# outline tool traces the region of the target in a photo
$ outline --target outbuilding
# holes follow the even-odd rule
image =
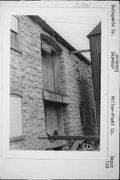
[[[92,73],[92,77],[93,83],[94,93],[96,108],[96,112],[97,128],[97,133],[100,134],[100,104],[101,100],[100,102],[101,88],[101,21],[100,23],[96,25],[94,29],[90,32],[88,36],[90,44],[91,60]]]

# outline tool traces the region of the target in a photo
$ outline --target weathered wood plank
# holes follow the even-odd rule
[[[59,65],[58,56],[56,55],[53,56],[54,72],[54,80],[55,88],[55,92],[59,93],[60,91],[60,85],[59,72]]]
[[[76,140],[73,144],[71,148],[71,150],[77,150],[78,147],[80,143],[80,140]]]
[[[47,57],[48,55],[48,61],[47,59],[48,65],[48,79],[47,83],[49,84],[49,89],[47,89],[54,92],[54,80],[53,67],[53,63],[52,56],[48,54]]]
[[[54,106],[52,106],[50,107],[49,108],[51,112],[51,114],[52,118],[51,116],[52,120],[52,134],[54,135],[56,134],[54,134],[56,130],[58,133],[58,129],[57,116],[57,108]]]
[[[84,50],[80,50],[70,51],[71,54],[83,53],[90,52],[90,49],[82,49]]]
[[[52,125],[51,112],[49,110],[48,106],[45,106],[45,108],[46,114],[45,112],[46,116],[46,125],[47,127],[46,126],[47,132],[48,134],[52,135]]]
[[[67,104],[69,104],[69,97],[58,94],[55,93],[50,91],[44,90],[43,91],[43,99],[46,100],[56,102]]]
[[[59,135],[64,135],[64,127],[63,114],[63,108],[61,106],[58,111],[58,129]]]
[[[58,114],[59,108],[54,106],[46,105],[46,114],[47,128],[47,132],[49,135],[49,136],[53,135],[54,136],[56,132],[56,136],[58,134],[59,136],[60,128],[62,128],[63,131],[63,127],[60,127],[59,126],[58,121],[61,122],[62,120],[62,116],[59,117],[59,120],[58,118]],[[59,139],[54,142],[50,144],[51,148],[53,148],[61,146],[66,143],[65,142],[64,140],[59,140]]]
[[[43,66],[43,81],[44,89],[52,91],[54,91],[54,82],[53,67],[53,62],[51,54],[45,53],[45,51],[42,55],[42,60],[43,58],[42,62]]]
[[[38,139],[45,139],[58,140],[58,139],[61,140],[100,140],[100,136],[39,136]]]

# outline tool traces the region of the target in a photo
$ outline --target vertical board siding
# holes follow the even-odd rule
[[[50,112],[51,111],[52,125],[52,132],[53,136],[56,130],[58,133],[58,127],[57,118],[58,120],[57,115],[57,108],[53,107],[55,106],[50,106],[52,107],[49,107]],[[48,120],[49,120],[49,119],[48,118]]]
[[[56,93],[60,93],[60,82],[59,69],[59,64],[58,57],[59,56],[55,55],[54,54],[53,59],[54,73],[54,79],[55,91]]]
[[[47,133],[51,134],[49,135],[54,135],[54,131],[57,131],[59,135],[63,135],[64,133],[64,129],[63,114],[63,108],[61,107],[56,107],[53,105],[45,105],[45,109],[46,113],[45,112],[46,118]]]
[[[98,133],[100,133],[100,102],[101,86],[101,36],[100,34],[98,35],[92,36],[88,39],[90,39],[90,48],[91,52],[92,68],[92,75],[93,81],[94,93],[96,108],[96,115],[97,121]]]
[[[54,83],[53,68],[53,64],[51,55],[47,54],[48,53],[43,53],[42,59],[43,69],[43,79],[44,89],[52,91],[54,91]]]
[[[46,122],[47,128],[46,126],[47,130],[47,133],[50,135],[64,135],[64,130],[63,115],[63,111],[62,107],[56,107],[53,105],[45,105],[46,115]],[[63,140],[57,140],[52,143],[51,144],[51,148],[55,148],[63,145],[66,142]],[[58,133],[56,134],[55,134],[55,130]]]
[[[94,92],[95,98],[96,100],[100,99],[100,89],[101,85],[100,87],[101,71],[101,61],[100,57],[101,49],[101,40],[100,35],[96,35],[98,36],[94,36],[90,37],[90,45],[91,51],[92,67],[92,74],[93,78]]]
[[[10,137],[14,137],[21,136],[22,134],[22,117],[21,102],[21,97],[17,96],[11,96],[10,99]]]
[[[48,134],[52,134],[52,122],[51,115],[51,111],[49,111],[49,109],[46,105],[45,109],[46,113],[45,111],[46,119],[46,129]]]
[[[46,83],[47,77],[47,64],[45,58],[46,60],[45,55],[46,54],[42,52],[42,66],[43,80],[43,85],[44,89],[47,89],[47,81]]]
[[[58,131],[59,135],[64,135],[64,126],[63,113],[63,107],[59,107],[58,110]]]
[[[47,80],[48,86],[49,84],[48,90],[53,91],[54,91],[54,77],[53,70],[54,66],[53,68],[53,63],[52,56],[48,54],[47,55],[47,60],[46,58],[47,62],[47,66],[48,76],[48,82]]]
[[[60,91],[60,81],[59,66],[58,56],[57,55],[53,55],[53,56],[50,54],[44,52],[42,55],[43,67],[43,81],[44,89],[47,90],[58,93],[59,95]]]

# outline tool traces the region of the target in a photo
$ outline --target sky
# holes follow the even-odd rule
[[[66,40],[74,47],[78,50],[89,49],[89,40],[87,37],[87,36],[100,21],[100,17],[78,16],[61,16],[63,15],[55,16],[56,15],[52,16],[43,15],[40,17],[48,23],[46,24],[48,24],[57,32]],[[90,61],[90,53],[83,53],[83,55],[87,57]]]

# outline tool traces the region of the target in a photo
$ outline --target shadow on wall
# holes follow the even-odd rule
[[[81,122],[83,126],[83,134],[86,135],[96,135],[96,120],[95,109],[94,102],[93,100],[91,91],[92,89],[86,82],[84,79],[81,82],[81,102],[80,106],[81,118]]]

